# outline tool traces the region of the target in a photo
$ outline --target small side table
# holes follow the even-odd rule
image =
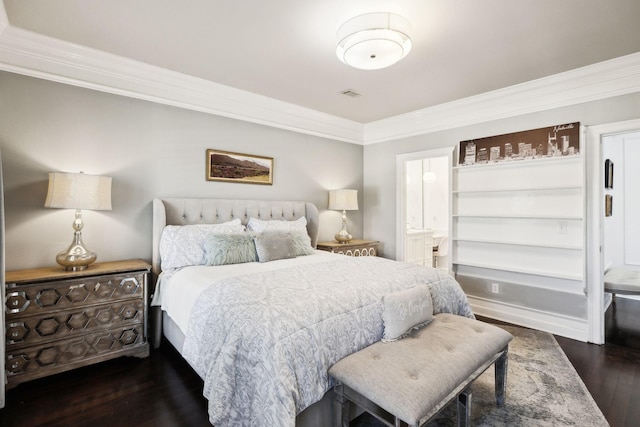
[[[360,240],[354,239],[347,243],[340,243],[335,241],[323,242],[318,242],[317,249],[356,257],[361,256],[378,256],[380,242],[372,240]]]
[[[7,388],[11,388],[20,383],[123,356],[149,357],[149,345],[147,339],[147,283],[151,265],[141,260],[95,263],[85,270],[77,271],[66,271],[60,266],[6,272],[6,291],[5,306],[6,372]]]

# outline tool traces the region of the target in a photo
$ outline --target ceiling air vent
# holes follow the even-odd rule
[[[351,89],[348,89],[341,91],[340,94],[353,98],[360,97],[361,95],[361,94]]]

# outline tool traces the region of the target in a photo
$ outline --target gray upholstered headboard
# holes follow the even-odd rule
[[[314,204],[302,201],[237,200],[231,199],[178,198],[153,199],[153,232],[152,269],[156,276],[161,272],[160,265],[159,243],[162,231],[166,225],[212,224],[226,222],[239,217],[245,226],[250,217],[266,220],[295,220],[304,216],[307,220],[307,228],[311,241],[312,246],[316,248],[319,226],[319,216],[317,208]]]

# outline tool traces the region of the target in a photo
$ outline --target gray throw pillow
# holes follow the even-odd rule
[[[214,266],[219,265],[244,263],[257,261],[257,255],[255,245],[253,238],[253,234],[245,232],[236,234],[211,234],[204,243],[206,253],[205,258],[206,264]]]
[[[282,259],[293,258],[297,256],[296,249],[292,239],[290,235],[285,233],[262,233],[254,236],[254,240],[259,263],[267,262]]]
[[[417,285],[419,286],[402,291],[391,293],[383,297],[383,315],[384,331],[382,341],[394,341],[407,335],[412,329],[416,329],[429,323],[433,318],[433,305],[431,295],[427,285]]]
[[[310,255],[314,253],[314,249],[311,245],[311,240],[305,228],[305,231],[295,230],[284,233],[289,235],[292,241],[297,256],[303,256]]]

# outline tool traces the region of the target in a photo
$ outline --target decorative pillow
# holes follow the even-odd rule
[[[283,259],[292,258],[296,257],[296,248],[290,235],[283,233],[262,233],[254,236],[254,240],[259,263],[260,263]]]
[[[207,236],[213,233],[240,233],[245,231],[240,219],[236,219],[231,221],[219,224],[208,224],[186,225],[182,226],[174,225],[169,225],[164,228],[160,238],[159,249],[161,260],[161,266],[163,270],[178,268],[193,265],[203,265],[205,261],[205,254],[204,243]]]
[[[206,252],[205,257],[205,263],[208,265],[219,265],[255,262],[258,260],[253,233],[236,233],[234,234],[212,234],[208,236],[204,246]]]
[[[262,220],[252,217],[248,220],[247,229],[258,232],[273,231],[289,231],[298,230],[307,231],[307,221],[305,216],[293,221],[279,220]]]
[[[295,252],[297,256],[303,256],[310,255],[314,253],[314,249],[311,245],[311,240],[305,227],[304,231],[298,230],[294,230],[289,232],[283,233],[289,236],[293,243]]]
[[[429,323],[433,318],[433,305],[431,295],[427,285],[419,285],[415,287],[383,296],[383,315],[384,331],[382,341],[388,342],[397,340],[407,335],[413,329],[417,329]]]

